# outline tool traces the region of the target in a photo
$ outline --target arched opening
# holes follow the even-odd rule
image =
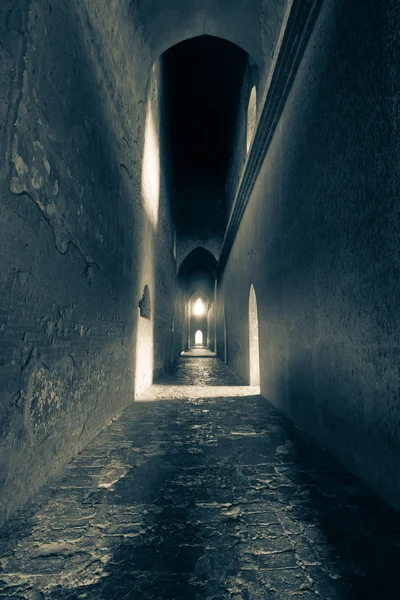
[[[174,185],[174,198],[177,233],[177,262],[182,265],[189,253],[194,252],[200,241],[206,247],[195,252],[203,257],[205,253],[218,258],[222,243],[230,206],[226,191],[230,174],[231,160],[237,134],[238,116],[244,79],[249,62],[249,55],[238,46],[220,38],[208,35],[203,35],[182,42],[170,48],[163,56],[166,98],[166,119],[171,125],[168,146]]]
[[[191,348],[199,346],[209,347],[210,319],[210,312],[212,304],[207,295],[202,290],[198,289],[189,299],[188,304],[188,312],[189,316],[188,329],[189,336],[188,343],[188,347]],[[199,331],[201,334],[201,342],[199,342]]]
[[[255,290],[253,284],[251,284],[249,298],[249,385],[256,386],[260,384],[260,369],[259,346],[259,339],[258,316],[257,303]]]
[[[211,253],[203,248],[197,247],[184,258],[178,272],[178,281],[181,293],[179,305],[177,305],[180,317],[178,319],[184,332],[182,336],[182,351],[195,346],[195,332],[200,329],[203,334],[203,345],[214,351],[215,341],[215,313],[214,309],[215,293],[215,280],[217,272],[217,261]]]
[[[200,298],[198,298],[195,303],[193,309],[193,314],[197,316],[200,316],[204,314],[205,310],[205,305],[202,299]]]
[[[253,139],[255,131],[256,125],[256,117],[257,109],[256,105],[257,97],[256,88],[254,85],[251,91],[248,107],[247,118],[247,152],[249,152]]]
[[[215,281],[218,270],[218,264],[214,255],[209,251],[202,247],[196,247],[187,255],[181,263],[178,272],[178,281],[180,285],[185,285],[185,281],[191,270],[200,266],[209,271]]]
[[[201,330],[197,330],[195,334],[195,345],[198,346],[203,346],[203,334]]]

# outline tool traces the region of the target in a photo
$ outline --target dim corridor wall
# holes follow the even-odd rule
[[[133,13],[121,0],[107,4],[96,2],[50,2],[6,0],[0,6],[0,124],[0,240],[0,522],[22,504],[133,399],[135,392],[135,373],[140,362],[139,301],[147,284],[152,300],[152,333],[154,321],[171,324],[175,269],[168,183],[164,166],[164,147],[160,140],[163,85],[160,63],[151,70],[151,57]],[[143,179],[145,168],[159,159],[159,192],[149,208]],[[155,330],[153,344],[162,347],[163,327]],[[146,365],[145,382],[151,383],[153,363]],[[146,143],[146,139],[150,112],[154,121]]]
[[[248,297],[251,282],[257,291],[261,373],[261,392],[393,506],[400,508],[400,474],[398,464],[400,445],[399,367],[398,342],[400,335],[399,245],[400,149],[400,117],[396,108],[399,91],[400,40],[397,25],[400,16],[398,4],[390,1],[353,3],[342,0],[325,1],[255,186],[218,289],[219,304],[224,307],[228,325],[227,337],[229,365],[246,380],[249,372]],[[223,313],[219,308],[219,355],[222,351]]]

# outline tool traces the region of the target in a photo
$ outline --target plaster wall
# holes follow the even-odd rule
[[[238,105],[233,147],[232,146],[231,158],[227,173],[225,188],[225,224],[227,224],[234,204],[235,198],[244,170],[248,154],[247,149],[247,125],[248,108],[252,86],[258,87],[258,69],[254,66],[247,65],[243,81],[242,88]]]
[[[162,79],[159,65],[151,71],[151,53],[143,38],[134,8],[120,0],[110,3],[97,1],[41,2],[34,0],[6,0],[0,6],[0,246],[0,522],[26,501],[45,480],[88,443],[138,392],[135,375],[145,350],[140,335],[138,303],[147,284],[153,309],[149,329],[155,348],[162,346],[165,333],[159,322],[171,326],[173,285],[176,269],[173,253],[173,234],[164,166],[164,147],[159,141],[162,112]],[[160,177],[155,189],[144,184],[147,170],[156,167],[158,159]],[[145,368],[145,381],[150,382],[156,365],[151,362]]]
[[[218,289],[220,341],[224,306],[228,327],[228,364],[246,380],[249,374],[248,319],[249,289],[253,282],[257,296],[260,340],[261,392],[393,506],[400,507],[400,476],[398,459],[400,448],[399,361],[400,309],[399,268],[400,125],[399,110],[400,48],[398,3],[389,1],[354,3],[341,0],[327,0],[324,4],[243,219]]]
[[[154,58],[158,58],[166,49],[184,40],[206,34],[228,40],[243,48],[253,59],[256,63],[263,66],[263,70],[267,75],[273,58],[281,24],[284,18],[286,7],[290,4],[290,0],[248,0],[244,2],[237,0],[172,0],[167,3],[162,0],[143,0],[136,3],[138,19],[142,26]]]

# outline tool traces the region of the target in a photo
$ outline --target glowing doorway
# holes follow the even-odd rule
[[[253,284],[251,284],[249,299],[249,385],[256,386],[260,384],[260,370],[259,347],[259,339],[258,316],[256,294]]]
[[[197,330],[195,334],[195,344],[198,345],[203,345],[203,334],[201,330]]]
[[[194,315],[199,316],[203,315],[205,312],[205,307],[204,302],[200,299],[202,298],[198,298],[195,303],[194,305],[193,312]]]

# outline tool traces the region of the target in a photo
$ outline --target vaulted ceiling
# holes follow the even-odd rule
[[[272,57],[286,8],[290,0],[149,0],[132,0],[138,20],[143,28],[144,36],[151,49],[154,61],[166,50],[181,41],[205,34],[211,35],[230,41],[243,48],[259,66],[268,66]]]

